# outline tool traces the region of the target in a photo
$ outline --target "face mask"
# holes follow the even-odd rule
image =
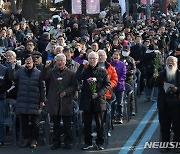
[[[124,36],[120,36],[120,38],[119,36],[120,40],[124,40]]]
[[[109,34],[110,32],[111,31],[106,31],[106,34]]]
[[[145,23],[142,23],[142,26],[145,26]]]
[[[123,51],[122,50],[122,54],[124,57],[128,57],[129,56],[129,52]]]
[[[110,50],[110,48],[107,48],[108,53]]]
[[[139,33],[139,34],[141,37],[143,33]]]
[[[117,27],[114,27],[114,31],[117,31]]]
[[[61,26],[59,25],[57,25],[57,27],[59,30]]]

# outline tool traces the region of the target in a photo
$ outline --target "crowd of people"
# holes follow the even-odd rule
[[[180,83],[179,79],[180,57],[180,42],[179,38],[180,26],[180,13],[172,12],[168,14],[160,14],[156,14],[147,21],[143,20],[137,21],[133,20],[132,16],[126,17],[122,23],[118,20],[118,14],[114,14],[108,13],[105,18],[99,16],[99,18],[71,16],[67,13],[60,16],[55,15],[50,19],[43,22],[35,21],[28,21],[20,14],[16,15],[12,12],[7,23],[1,21],[0,38],[0,53],[1,51],[0,62],[0,146],[4,146],[5,134],[3,122],[4,118],[3,111],[5,108],[6,99],[16,99],[15,112],[19,114],[22,125],[22,130],[24,141],[21,147],[27,147],[29,144],[34,149],[37,145],[39,130],[39,114],[44,107],[50,115],[53,123],[53,142],[52,149],[58,149],[61,145],[61,139],[60,137],[61,129],[59,124],[62,118],[64,126],[64,143],[66,149],[70,149],[72,140],[71,128],[71,124],[73,113],[73,107],[72,100],[77,98],[78,84],[81,83],[81,95],[79,103],[80,108],[83,112],[84,120],[84,140],[85,144],[82,150],[87,150],[93,147],[91,132],[92,119],[94,117],[96,124],[97,137],[96,142],[97,146],[97,150],[103,150],[104,139],[103,138],[103,124],[106,111],[106,101],[109,102],[114,94],[116,98],[117,105],[113,112],[112,117],[114,123],[123,124],[123,118],[125,82],[129,83],[134,90],[134,79],[137,72],[141,74],[140,83],[140,95],[145,94],[146,102],[157,102],[158,106],[160,127],[163,142],[170,142],[170,137],[171,123],[174,134],[174,142],[180,142],[180,130],[178,122],[180,115],[179,111],[180,107]],[[134,94],[132,92],[130,102],[130,111],[132,116],[135,116],[135,109]],[[172,85],[166,92],[164,86],[166,81]],[[31,127],[28,125],[31,121]],[[166,151],[170,149],[162,149]]]

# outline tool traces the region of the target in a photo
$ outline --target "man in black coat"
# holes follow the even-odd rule
[[[150,81],[150,86],[154,86],[152,85],[158,86],[158,100],[157,102],[158,110],[160,127],[162,142],[170,142],[170,139],[171,129],[174,131],[173,142],[180,142],[180,127],[179,123],[180,115],[180,97],[179,99],[180,93],[180,72],[177,68],[177,58],[173,56],[169,56],[166,61],[166,69],[158,74],[160,75],[154,74],[152,79]],[[170,150],[169,147],[168,148],[162,149],[161,150],[162,152]],[[180,149],[176,149],[175,148],[176,152],[180,152]]]
[[[145,75],[145,69],[144,56],[146,52],[147,49],[146,48],[142,43],[142,37],[140,36],[136,36],[136,43],[135,45],[131,47],[131,51],[130,55],[133,59],[134,58],[136,66],[141,72],[140,86],[140,90],[141,94],[143,93],[145,85],[144,81]]]
[[[80,81],[84,80],[83,81],[82,91],[81,95],[80,104],[80,110],[84,111],[83,116],[84,114],[84,134],[85,146],[81,149],[86,150],[93,148],[92,142],[91,129],[91,128],[93,116],[94,116],[96,122],[97,130],[97,137],[96,142],[97,146],[97,150],[104,150],[103,145],[104,141],[103,136],[103,129],[104,117],[106,109],[106,106],[105,95],[110,88],[110,81],[107,74],[106,70],[103,69],[97,66],[98,60],[98,54],[95,52],[91,52],[88,56],[88,61],[85,60],[76,73],[76,78]]]
[[[5,105],[6,91],[7,90],[10,88],[11,83],[8,77],[8,72],[6,67],[1,64],[0,65],[0,147],[4,146],[5,132],[5,128],[3,122],[4,124],[4,114],[3,114],[5,109]],[[1,58],[0,56],[0,60],[1,62]]]

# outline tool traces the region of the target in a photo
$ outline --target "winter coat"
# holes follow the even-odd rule
[[[102,68],[95,66],[97,67],[93,68],[90,65],[88,68],[84,68],[84,66],[82,63],[76,73],[76,78],[78,81],[82,81],[83,79],[83,85],[81,91],[80,106],[80,110],[87,111],[93,110],[95,112],[105,111],[106,110],[106,106],[105,95],[110,88],[110,86],[111,84],[106,70]],[[98,95],[98,97],[97,98],[93,100],[92,97],[92,91],[90,90],[90,86],[88,82],[86,80],[92,77],[97,79],[96,84],[96,92]]]
[[[9,89],[8,89],[6,94],[6,98],[15,99],[16,101],[17,95],[18,85],[17,81],[15,84],[12,80],[11,83],[11,85]],[[12,65],[7,62],[5,62],[4,65],[5,66],[8,68],[8,72],[11,71],[12,67]],[[15,66],[15,71],[16,71],[21,68],[21,66],[17,64]]]
[[[175,83],[170,83],[176,86],[177,88],[177,92],[173,94],[167,93],[165,93],[164,86],[164,82],[168,82],[167,79],[166,74],[166,70],[163,70],[163,71],[159,73],[159,75],[156,80],[152,77],[149,83],[149,86],[153,87],[154,86],[158,86],[158,96],[157,105],[158,109],[162,111],[163,110],[166,108],[168,109],[168,107],[176,106],[180,106],[180,97],[179,99],[180,93],[180,71],[178,70],[177,69]]]
[[[147,49],[146,48],[144,45],[135,45],[131,47],[131,51],[130,55],[133,59],[134,58],[135,61],[139,61],[138,60],[141,62],[135,66],[137,66],[137,68],[141,69],[145,67],[144,56],[146,52]]]
[[[31,70],[30,70],[25,67],[23,67],[17,70],[18,71],[12,72],[15,70],[12,70],[10,75],[12,79],[16,82],[18,82],[17,101],[15,108],[15,110],[17,113],[30,114],[39,114],[41,110],[40,109],[40,102],[44,102],[46,93],[44,92],[46,91],[45,86],[45,82],[40,79],[40,71],[36,68],[35,67]]]
[[[48,91],[47,99],[46,104],[47,110],[50,115],[57,115],[68,116],[72,116],[73,114],[73,106],[72,101],[76,87],[75,81],[74,78],[75,73],[70,70],[66,67],[65,68],[63,71],[58,71],[60,70],[56,67],[51,69],[50,70],[44,67],[43,68],[41,71],[41,76],[44,80],[48,81],[49,86]],[[66,96],[61,99],[58,92],[59,89],[58,88],[60,84],[62,85],[63,91],[65,91],[66,95]],[[58,80],[58,78],[62,78],[62,79],[61,83]]]
[[[121,60],[126,66],[126,81],[133,80],[133,77],[136,71],[136,66],[135,62],[133,58],[129,56],[127,57],[122,56],[121,59]]]
[[[109,78],[111,83],[110,90],[108,90],[108,92],[106,94],[106,99],[111,99],[113,91],[113,88],[117,86],[118,78],[115,68],[109,63],[105,62],[105,64],[108,75]]]
[[[8,90],[10,88],[11,84],[11,82],[8,77],[8,69],[4,66],[0,64],[0,100],[4,100],[6,96],[6,90]]]
[[[115,67],[118,77],[118,82],[116,88],[115,86],[115,91],[120,91],[120,92],[125,90],[125,86],[126,74],[126,67],[124,63],[120,61],[116,62],[118,63],[112,62],[111,61],[111,65],[114,67]]]
[[[76,73],[76,71],[77,71],[79,67],[79,63],[77,63],[77,62],[73,60],[68,60],[70,61],[67,60],[66,64],[67,68]]]

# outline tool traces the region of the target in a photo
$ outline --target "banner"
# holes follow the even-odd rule
[[[86,13],[89,14],[96,14],[100,13],[100,1],[98,0],[86,0]]]
[[[141,0],[141,4],[143,5],[147,5],[147,0]]]
[[[64,0],[55,0],[54,4],[55,2],[55,4],[63,1]]]
[[[126,4],[125,0],[119,0],[119,4],[121,8],[121,15],[123,16],[126,11]]]
[[[148,5],[148,0],[142,0],[141,0],[141,4],[144,5]],[[149,0],[150,1],[150,5],[152,5],[153,4],[155,0]]]
[[[81,0],[72,0],[72,14],[82,14],[82,5]]]

